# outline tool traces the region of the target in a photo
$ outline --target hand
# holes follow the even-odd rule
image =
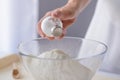
[[[63,38],[65,34],[67,27],[68,27],[72,24],[73,24],[76,18],[74,17],[76,17],[75,14],[74,10],[71,10],[71,6],[67,5],[63,6],[65,7],[58,8],[52,11],[46,13],[44,17],[39,21],[38,26],[38,32],[41,36],[42,37],[46,38],[50,40],[56,39],[53,37],[49,37],[44,34],[41,29],[41,23],[44,18],[48,16],[50,16],[61,19],[61,20],[63,24],[63,32],[62,36],[59,37],[59,39]]]
[[[56,38],[54,37],[49,37],[44,34],[41,29],[41,23],[44,18],[48,16],[52,16],[52,17],[61,19],[61,20],[63,24],[63,32],[62,36],[61,36],[57,39],[60,39],[64,37],[65,33],[67,28],[75,22],[76,18],[79,13],[85,6],[86,3],[87,5],[88,1],[89,0],[69,0],[67,4],[64,6],[60,8],[58,8],[54,10],[47,12],[43,18],[39,21],[38,26],[38,33],[42,36],[40,37],[46,38],[50,40],[52,40]]]

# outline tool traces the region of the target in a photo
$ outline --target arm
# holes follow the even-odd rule
[[[39,21],[38,26],[38,32],[42,37],[46,37],[46,38],[51,40],[55,38],[53,37],[48,37],[43,33],[41,29],[41,25],[42,19],[43,19],[47,16],[51,16],[56,18],[60,18],[61,19],[63,23],[63,26],[64,30],[63,28],[64,32],[63,35],[60,37],[58,38],[62,38],[65,34],[66,29],[71,25],[73,24],[76,19],[76,18],[82,10],[86,7],[89,2],[89,0],[67,0],[69,1],[65,4],[67,5],[64,5],[64,6],[51,11],[47,12],[43,18]]]
[[[77,13],[73,15],[76,15],[74,16],[79,15],[80,11],[81,13],[83,9],[87,6],[90,1],[91,0],[69,0],[67,4],[65,5],[70,7],[71,6],[73,10],[73,12]]]

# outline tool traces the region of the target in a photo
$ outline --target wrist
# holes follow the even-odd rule
[[[71,6],[75,11],[80,12],[84,9],[89,2],[91,0],[69,0],[67,4],[71,5]]]
[[[81,0],[69,0],[67,4],[71,4],[71,6],[76,7],[76,8],[80,6]]]

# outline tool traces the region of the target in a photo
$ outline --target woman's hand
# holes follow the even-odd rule
[[[61,20],[63,24],[63,33],[59,38],[59,39],[63,38],[66,32],[66,29],[75,22],[76,18],[80,11],[80,1],[87,1],[85,0],[69,0],[67,4],[64,6],[60,8],[58,8],[52,11],[47,12],[43,18],[39,21],[38,26],[38,33],[42,36],[40,37],[46,38],[50,40],[56,39],[53,37],[49,37],[44,34],[41,29],[41,23],[44,18],[48,16],[52,16],[52,17],[61,19]],[[82,2],[81,3],[82,5]]]

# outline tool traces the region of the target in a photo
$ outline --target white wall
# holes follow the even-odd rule
[[[38,7],[37,8],[37,3],[36,1],[38,0],[0,0],[0,54],[2,53],[6,54],[9,53],[13,53],[17,52],[18,45],[21,41],[28,40],[33,38],[33,35],[35,32],[36,25],[35,24],[37,20],[36,19],[37,15],[37,11],[35,11]]]
[[[72,26],[72,27],[69,28],[67,34],[65,35],[69,36],[82,37],[84,37],[84,35],[89,25],[91,19],[94,12],[95,7],[97,0],[92,0],[91,2],[79,16],[77,20]],[[39,20],[43,15],[44,17],[44,14],[48,11],[52,10],[65,4],[67,0],[40,0],[39,5]]]

